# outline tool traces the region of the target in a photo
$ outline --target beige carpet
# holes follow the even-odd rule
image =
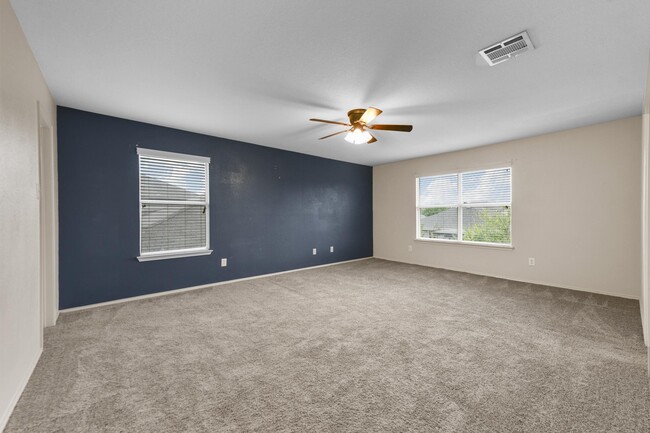
[[[638,301],[609,297],[372,259],[232,284],[187,293],[63,315],[56,326],[47,331],[45,351],[5,431],[14,432],[313,432],[650,432],[650,401]]]

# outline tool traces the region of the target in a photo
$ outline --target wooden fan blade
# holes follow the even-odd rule
[[[312,121],[321,122],[325,123],[341,125],[346,126],[351,126],[350,124],[336,121],[323,120],[323,119],[310,118],[309,120]]]
[[[337,132],[323,137],[319,138],[319,140],[325,139],[333,136],[347,132],[348,132],[348,130],[344,130],[344,131]]]
[[[369,107],[363,114],[359,120],[359,122],[361,122],[367,124],[369,123],[382,113],[382,110],[373,107]]]
[[[373,143],[377,141],[379,141],[373,136],[371,135],[373,134],[370,134],[372,138],[367,142],[368,144]]]
[[[371,129],[378,130],[398,131],[403,132],[411,132],[414,126],[410,125],[402,125],[380,124],[376,124],[374,125],[368,125],[367,127]]]

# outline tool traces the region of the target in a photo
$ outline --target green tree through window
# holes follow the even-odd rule
[[[505,244],[509,244],[511,240],[511,213],[510,208],[506,208],[500,212],[490,212],[484,208],[480,214],[479,222],[467,228],[463,234],[463,239],[467,241],[485,242]]]
[[[435,215],[448,209],[449,208],[443,207],[439,207],[441,208],[423,208],[421,211],[421,215],[426,217],[430,216]]]

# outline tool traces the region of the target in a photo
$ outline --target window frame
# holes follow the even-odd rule
[[[137,147],[138,161],[138,186],[139,208],[139,254],[136,259],[140,262],[209,255],[214,251],[210,249],[210,200],[209,179],[210,157],[188,154],[177,153],[145,148]],[[190,248],[142,253],[142,214],[143,204],[182,204],[201,205],[205,206],[205,246],[194,248]],[[205,202],[173,200],[142,200],[141,157],[155,158],[172,161],[199,163],[205,164]]]
[[[416,193],[415,197],[416,201],[415,212],[416,210],[416,232],[415,241],[428,242],[433,242],[456,245],[465,245],[506,249],[514,249],[514,240],[512,227],[513,213],[513,197],[512,193],[513,175],[513,168],[511,164],[501,166],[463,171],[444,172],[436,174],[419,176],[415,178]],[[456,205],[447,207],[458,209],[457,216],[457,239],[427,238],[421,236],[420,218],[421,218],[420,195],[419,187],[421,178],[444,176],[447,175],[453,175],[457,176],[458,187]],[[463,240],[463,209],[477,207],[499,207],[502,206],[508,206],[510,210],[510,243],[506,244],[492,242],[470,241]],[[463,203],[462,197],[463,189],[462,175],[465,174],[490,171],[503,170],[510,169],[510,202],[480,203]]]

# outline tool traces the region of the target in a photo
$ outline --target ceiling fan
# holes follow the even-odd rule
[[[372,124],[374,125],[369,125],[376,117],[382,113],[382,110],[370,106],[368,109],[353,109],[347,112],[349,123],[312,118],[308,120],[313,121],[346,126],[350,128],[345,130],[319,138],[324,139],[347,132],[345,140],[353,144],[372,143],[378,141],[367,129],[394,131],[409,132],[413,129],[413,125]]]

